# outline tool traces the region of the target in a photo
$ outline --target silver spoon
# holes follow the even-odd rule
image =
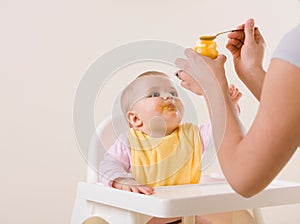
[[[211,40],[211,41],[213,40],[218,36],[222,34],[228,33],[231,32],[240,31],[244,31],[244,29],[233,29],[235,30],[230,30],[217,33],[216,35],[210,36],[202,36],[198,39],[203,40]]]

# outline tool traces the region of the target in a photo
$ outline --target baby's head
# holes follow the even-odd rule
[[[174,131],[180,124],[184,111],[184,107],[182,102],[178,96],[178,92],[174,83],[169,76],[161,72],[155,71],[148,71],[140,75],[125,88],[121,96],[121,107],[123,112],[131,127],[152,136],[160,136],[168,135]]]

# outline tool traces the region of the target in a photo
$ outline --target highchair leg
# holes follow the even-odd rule
[[[82,199],[77,198],[75,203],[75,207],[72,216],[71,224],[91,224],[98,223],[96,224],[111,223],[116,223],[137,224],[143,224],[150,220],[151,216],[146,215],[131,211],[103,204],[99,204]]]
[[[91,214],[92,210],[92,205],[91,205],[85,200],[80,198],[76,198],[75,203],[71,220],[71,224],[82,224],[84,220],[88,218]]]
[[[194,215],[192,216],[187,216],[183,217],[182,222],[182,224],[194,224],[195,222],[195,216]]]
[[[254,218],[256,224],[265,224],[262,213],[260,208],[253,208],[252,210]]]
[[[150,216],[120,208],[111,206],[110,205],[100,204],[95,204],[95,206],[93,210],[93,215],[104,219],[109,223],[113,224],[116,223],[137,224],[144,224],[148,222],[152,217]]]

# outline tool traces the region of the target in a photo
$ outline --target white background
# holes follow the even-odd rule
[[[87,0],[83,1],[69,0],[0,0],[0,25],[1,29],[0,42],[0,112],[0,147],[1,151],[0,164],[1,197],[0,204],[0,223],[65,224],[70,222],[77,182],[84,180],[86,166],[74,136],[72,120],[72,107],[77,86],[85,72],[96,59],[113,48],[134,41],[149,39],[169,41],[192,48],[199,35],[206,35],[233,28],[251,17],[255,19],[267,42],[266,55],[264,64],[267,69],[271,55],[281,36],[297,24],[300,18],[300,3],[296,0],[275,1],[209,0],[150,0]],[[225,48],[226,35],[217,39],[219,51],[227,55],[228,59],[226,64],[229,80],[237,85],[244,95],[240,102],[242,110],[241,118],[247,128],[250,125],[257,109],[257,103],[234,74],[230,56]],[[100,94],[95,107],[95,124],[100,121],[109,114],[111,104],[117,89],[129,82],[133,73],[126,75],[131,69],[126,69],[115,76],[118,87],[108,88],[106,94]],[[263,209],[267,223],[277,224],[282,223],[300,223],[300,204]],[[300,156],[297,151],[295,155],[279,176],[282,179],[300,181]],[[214,165],[211,170],[218,169]]]

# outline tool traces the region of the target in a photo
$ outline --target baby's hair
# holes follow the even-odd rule
[[[123,91],[121,95],[121,108],[124,115],[126,117],[127,112],[129,111],[133,103],[130,99],[133,91],[133,84],[140,78],[148,76],[162,76],[168,78],[170,77],[166,74],[162,72],[156,71],[146,71],[137,76]]]
[[[169,77],[168,75],[162,72],[156,71],[147,71],[137,76],[135,80],[142,77],[154,75]]]

